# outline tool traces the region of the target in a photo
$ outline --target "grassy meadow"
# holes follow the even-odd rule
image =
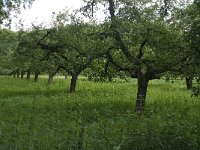
[[[69,94],[68,90],[69,86],[69,79],[66,80],[57,78],[53,82],[51,88],[46,85],[48,79],[42,78],[36,84],[32,81],[17,79],[10,77],[0,77],[0,150],[200,150],[200,98],[196,97],[191,97],[191,93],[187,91],[183,80],[178,80],[173,83],[167,83],[163,80],[155,80],[150,82],[148,92],[145,114],[140,117],[135,114],[134,109],[136,96],[137,82],[131,79],[129,83],[121,80],[111,83],[96,83],[81,79],[78,80],[77,89],[75,94]]]

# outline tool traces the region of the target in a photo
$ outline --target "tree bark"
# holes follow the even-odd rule
[[[53,81],[54,74],[53,73],[49,73],[48,81],[47,85],[51,85]]]
[[[146,75],[141,74],[139,75],[138,76],[138,88],[137,95],[136,104],[135,111],[140,114],[143,114],[145,108],[145,104],[147,89],[149,80],[146,76]]]
[[[34,82],[37,82],[38,81],[39,71],[35,71]]]
[[[31,80],[30,79],[31,72],[30,69],[27,69],[27,80]]]
[[[191,76],[187,76],[189,77],[186,77],[186,82],[187,90],[191,90],[193,87],[193,81],[192,83],[193,78]]]
[[[70,93],[75,93],[76,86],[78,75],[74,74],[73,74],[71,79],[70,86]]]

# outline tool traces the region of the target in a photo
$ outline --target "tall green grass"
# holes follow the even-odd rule
[[[135,114],[134,109],[137,85],[136,80],[133,80],[129,83],[117,81],[114,83],[96,83],[80,80],[78,82],[76,94],[71,95],[68,91],[69,85],[69,80],[59,79],[55,79],[51,87],[46,86],[47,79],[40,79],[38,83],[31,81],[16,79],[9,77],[0,77],[0,150],[76,150],[81,147],[85,150],[156,150],[164,149],[165,150],[200,150],[200,99],[191,96],[190,92],[186,90],[184,81],[177,81],[173,84],[160,80],[151,81],[149,86],[147,98],[146,110],[144,116],[139,117]]]

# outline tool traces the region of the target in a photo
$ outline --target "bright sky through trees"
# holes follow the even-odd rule
[[[24,23],[25,27],[30,27],[31,23],[38,24],[42,23],[47,24],[51,18],[52,12],[57,12],[61,11],[66,8],[71,10],[79,8],[83,5],[83,2],[80,0],[35,0],[31,8],[32,9],[22,10],[22,12],[18,17],[18,18],[13,19],[12,28],[16,30],[18,22],[21,18],[23,25]]]

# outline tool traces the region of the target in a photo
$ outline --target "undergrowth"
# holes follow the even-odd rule
[[[69,80],[59,79],[55,79],[51,87],[46,86],[46,79],[42,79],[37,83],[31,81],[16,79],[9,77],[0,77],[0,150],[75,150],[79,149],[90,150],[184,150],[196,150],[200,149],[200,102],[198,98],[192,97],[190,92],[186,90],[184,81],[175,81],[175,83],[166,83],[162,80],[151,81],[149,86],[145,114],[139,117],[135,114],[134,109],[137,85],[136,81],[131,79],[129,83],[124,82],[106,83],[95,83],[84,80],[79,80],[78,82],[76,94],[69,94],[68,90],[69,86]]]

